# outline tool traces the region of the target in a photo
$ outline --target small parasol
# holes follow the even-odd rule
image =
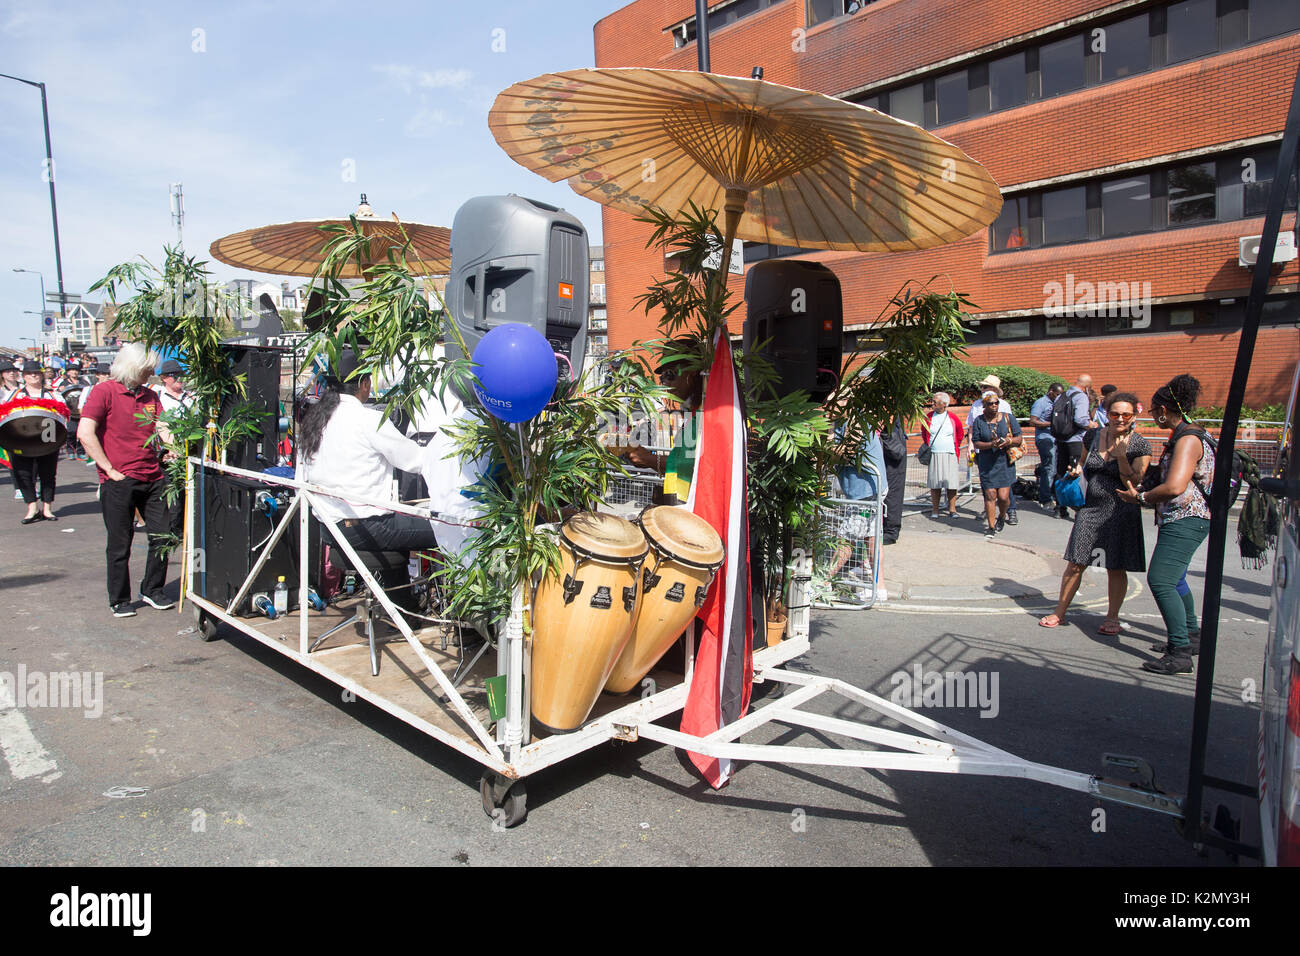
[[[337,232],[323,229],[326,225],[350,228],[350,219],[319,219],[269,225],[232,234],[212,242],[210,253],[215,259],[228,265],[274,275],[314,276],[326,256],[325,246],[337,236]],[[402,245],[408,237],[413,245],[412,265],[417,267],[416,275],[438,275],[450,272],[450,230],[443,227],[376,217],[363,194],[355,218],[362,233],[373,238],[366,256],[360,261],[350,261],[340,270],[339,279],[364,278],[365,269],[373,263],[386,261],[389,248]]]

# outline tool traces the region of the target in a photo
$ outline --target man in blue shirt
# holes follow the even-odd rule
[[[1092,383],[1091,375],[1083,374],[1077,378],[1075,385],[1064,393],[1071,403],[1073,412],[1073,434],[1067,438],[1057,435],[1056,460],[1056,476],[1058,480],[1080,460],[1083,452],[1085,435],[1101,427],[1096,421],[1090,419],[1090,406],[1088,391]],[[1058,507],[1057,511],[1058,517],[1070,518],[1068,507]]]
[[[1039,398],[1033,405],[1030,413],[1029,424],[1036,428],[1035,443],[1040,461],[1036,471],[1038,483],[1038,499],[1040,506],[1046,508],[1053,497],[1053,486],[1056,470],[1055,460],[1056,442],[1051,432],[1051,422],[1052,408],[1056,400],[1066,390],[1062,382],[1052,383],[1045,395]]]

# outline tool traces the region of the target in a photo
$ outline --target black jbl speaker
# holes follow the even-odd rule
[[[843,307],[839,280],[827,266],[811,261],[782,259],[758,262],[747,269],[745,295],[747,309],[743,332],[743,345],[746,352],[755,349],[773,365],[779,378],[775,391],[778,397],[802,389],[808,391],[816,401],[824,401],[837,386],[842,363]]]
[[[584,359],[589,291],[588,237],[579,219],[559,208],[515,195],[474,197],[462,205],[454,217],[451,238],[451,274],[446,290],[446,306],[470,353],[489,330],[504,323],[527,323],[545,336],[556,352],[568,357],[575,371],[580,370]],[[447,341],[447,357],[460,357],[460,350],[454,340]]]
[[[244,402],[252,403],[258,411],[259,434],[233,442],[226,448],[226,464],[251,471],[261,471],[277,464],[280,372],[284,351],[275,349],[236,345],[224,346],[227,355],[232,376],[245,375],[245,396],[241,399],[234,395],[227,396],[223,401],[218,418],[218,425],[225,425],[234,406]]]

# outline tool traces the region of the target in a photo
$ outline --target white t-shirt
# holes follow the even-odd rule
[[[930,449],[933,454],[956,454],[955,439],[955,432],[947,410],[940,413],[938,412],[932,414],[929,421],[930,443]]]

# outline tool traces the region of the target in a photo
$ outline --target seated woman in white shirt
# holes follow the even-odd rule
[[[341,354],[337,374],[327,377],[323,396],[303,414],[299,427],[299,459],[302,479],[333,491],[331,497],[317,497],[317,511],[338,523],[340,531],[354,548],[365,551],[425,551],[437,548],[435,533],[429,519],[392,512],[360,501],[393,501],[393,470],[420,472],[427,450],[400,433],[379,409],[366,407],[373,381],[369,373],[353,377],[359,366],[355,354],[347,348]]]

